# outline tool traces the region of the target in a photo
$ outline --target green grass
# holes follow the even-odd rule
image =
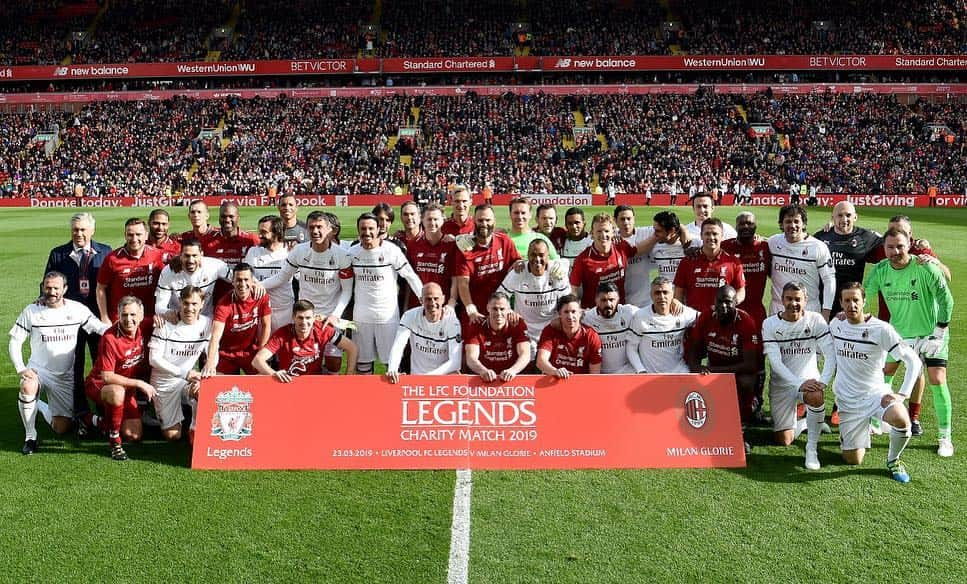
[[[849,468],[839,462],[836,435],[823,437],[820,450],[823,470],[809,473],[802,468],[802,439],[790,448],[768,447],[769,432],[753,433],[757,445],[746,469],[474,473],[470,570],[471,582],[763,582],[908,580],[915,583],[965,581],[967,548],[965,442],[954,459],[942,460],[935,453],[933,406],[928,391],[923,412],[926,435],[913,441],[905,457],[914,481],[905,487],[889,480],[884,472],[885,438],[877,438],[862,467]],[[199,472],[188,469],[188,446],[151,441],[130,447],[131,462],[112,463],[102,443],[53,438],[44,423],[38,423],[43,451],[30,459],[19,455],[23,429],[15,410],[16,376],[5,358],[0,372],[0,490],[0,581],[187,581],[438,582],[445,581],[454,472]],[[0,321],[10,327],[21,309],[34,298],[48,250],[68,240],[68,210],[3,209],[0,214],[4,245],[0,257]],[[950,383],[954,398],[955,444],[967,420],[963,414],[965,375],[958,365],[964,357],[964,261],[959,245],[967,239],[964,210],[909,209],[917,236],[927,238],[954,274],[953,289],[957,304],[952,329]],[[122,222],[136,210],[97,210],[97,240],[119,245]],[[882,230],[895,209],[861,209],[860,224]],[[776,209],[755,209],[763,236],[776,232]],[[357,209],[338,208],[344,238],[352,239]],[[172,209],[172,232],[188,229],[185,208]],[[242,209],[243,225],[251,229],[264,210]],[[815,228],[828,218],[828,208],[812,212],[810,224]],[[721,208],[717,215],[732,223],[739,208]],[[640,222],[658,209],[638,209]]]

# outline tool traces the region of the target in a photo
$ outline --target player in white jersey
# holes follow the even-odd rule
[[[646,251],[629,258],[625,276],[625,299],[628,304],[640,307],[647,305],[650,301],[649,283],[651,271],[656,267],[650,254]],[[655,227],[649,226],[636,227],[634,211],[632,207],[625,205],[620,205],[615,208],[614,217],[618,230],[618,234],[632,246],[637,247],[639,243],[653,237]]]
[[[211,320],[200,313],[204,302],[204,291],[189,285],[180,292],[181,305],[178,322],[165,321],[163,325],[154,329],[149,345],[149,360],[151,367],[150,384],[156,389],[155,408],[165,439],[171,441],[180,440],[183,420],[182,403],[189,403],[194,409],[202,375],[194,368],[201,354],[205,352],[210,341]]]
[[[269,215],[261,218],[258,225],[259,246],[250,247],[243,262],[251,266],[256,280],[262,282],[279,273],[289,254],[289,250],[285,243],[284,227],[282,220],[279,216]],[[279,285],[268,291],[270,305],[272,309],[271,322],[271,328],[272,332],[292,322],[291,308],[295,301],[293,285]],[[298,277],[298,273],[293,277]]]
[[[702,245],[701,235],[702,229],[702,223],[713,216],[715,205],[715,201],[713,196],[702,189],[693,196],[689,196],[694,214],[695,220],[686,226],[691,241],[690,245],[694,247],[698,247]],[[737,233],[733,226],[727,223],[723,222],[723,232],[722,241],[738,237]]]
[[[805,310],[808,296],[804,286],[796,281],[784,285],[782,297],[784,310],[765,319],[762,329],[764,352],[771,365],[769,392],[775,441],[782,446],[789,446],[802,431],[806,429],[805,467],[811,470],[819,470],[818,443],[824,425],[825,405],[823,391],[815,388],[828,386],[835,370],[835,357],[827,323],[819,313]],[[806,420],[797,420],[797,403],[804,403],[806,408]],[[823,373],[819,371],[817,358],[821,352],[824,358]]]
[[[820,312],[828,322],[836,288],[835,271],[829,250],[825,243],[806,233],[807,217],[805,208],[794,205],[786,205],[779,210],[779,224],[783,232],[769,238],[768,243],[772,258],[771,278],[772,282],[772,297],[770,313],[774,314],[783,310],[782,291],[785,284],[796,280],[804,285],[808,295],[807,311]],[[821,295],[821,289],[827,292]]]
[[[441,287],[433,282],[423,287],[421,298],[422,306],[408,310],[400,320],[389,356],[386,375],[387,379],[393,383],[398,383],[400,374],[399,369],[405,347],[409,344],[411,351],[410,371],[414,375],[444,375],[458,372],[461,366],[461,359],[463,352],[463,344],[459,320],[452,310],[445,310],[445,298]]]
[[[360,374],[372,373],[374,361],[378,358],[385,363],[389,363],[390,353],[397,327],[400,321],[397,278],[402,276],[414,294],[421,294],[423,285],[398,245],[379,239],[379,222],[376,216],[366,212],[357,219],[359,243],[350,248],[351,263],[354,276],[354,296],[353,319],[357,328],[354,338],[359,350],[357,370]]]
[[[335,235],[333,221],[323,211],[314,211],[306,217],[309,241],[295,245],[282,265],[280,272],[261,282],[270,293],[280,287],[291,287],[292,278],[299,274],[299,299],[308,300],[315,306],[316,316],[341,318],[352,297],[353,275],[349,252],[339,245]],[[324,350],[326,366],[332,373],[341,370],[342,352],[332,344],[327,344]]]
[[[648,255],[649,262],[657,268],[657,275],[673,281],[680,262],[685,256],[685,251],[691,244],[692,240],[687,230],[682,227],[678,218],[673,211],[662,211],[653,216],[653,235],[655,243]]]
[[[860,283],[849,283],[841,290],[840,303],[845,313],[845,320],[834,319],[829,325],[834,344],[837,370],[834,391],[840,413],[840,430],[842,454],[847,464],[861,464],[866,449],[870,447],[869,419],[874,416],[891,425],[887,465],[893,479],[903,483],[910,482],[910,477],[899,458],[911,435],[911,422],[903,401],[908,398],[920,374],[922,365],[917,355],[902,339],[890,324],[864,313],[865,290]],[[898,394],[894,392],[883,380],[882,373],[888,354],[905,365],[904,379]]]
[[[561,258],[567,259],[570,267],[573,267],[573,260],[593,243],[591,236],[585,229],[586,224],[584,211],[576,206],[568,209],[565,215],[565,235],[563,239],[560,243],[561,247],[558,251]]]
[[[180,293],[182,289],[192,286],[202,290],[205,295],[205,301],[202,307],[202,314],[211,317],[213,310],[213,300],[215,285],[218,280],[231,282],[231,268],[223,261],[216,258],[204,257],[202,247],[198,240],[188,239],[182,242],[182,248],[175,266],[167,265],[161,272],[155,294],[155,314],[163,315],[171,311],[177,312],[180,308]]]
[[[636,311],[632,318],[626,351],[629,362],[636,373],[671,373],[682,374],[691,372],[685,360],[684,341],[687,337],[689,328],[698,320],[699,313],[690,307],[682,305],[681,314],[672,314],[672,307],[674,303],[674,283],[664,276],[657,276],[650,285],[651,304]]]
[[[626,348],[630,335],[630,326],[638,307],[627,304],[619,304],[619,294],[617,285],[612,282],[605,282],[598,285],[595,298],[595,307],[584,311],[581,322],[596,331],[601,340],[602,353],[601,374],[626,374],[637,372],[628,358]]]
[[[52,271],[45,275],[42,285],[42,298],[24,309],[11,329],[8,350],[10,358],[19,379],[18,405],[26,435],[22,453],[27,456],[37,451],[36,415],[39,407],[44,414],[56,434],[64,434],[72,428],[73,408],[74,362],[79,329],[83,329],[90,334],[101,334],[110,326],[100,321],[84,304],[64,298],[67,289],[66,278],[62,273]],[[23,358],[23,343],[30,338],[30,357],[25,365]],[[41,388],[46,392],[49,407],[37,398]]]
[[[550,249],[544,240],[535,239],[528,246],[526,267],[522,271],[510,270],[501,284],[500,289],[514,299],[514,311],[525,321],[528,337],[531,342],[531,356],[536,355],[536,345],[545,326],[558,315],[555,310],[557,299],[571,292],[567,276],[566,262],[563,258],[551,263],[549,257]]]

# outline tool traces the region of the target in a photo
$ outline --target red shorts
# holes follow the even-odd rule
[[[219,374],[230,375],[237,375],[243,372],[248,375],[255,375],[258,373],[252,365],[252,360],[254,357],[254,353],[248,354],[244,354],[234,353],[230,355],[220,353],[216,370]]]
[[[132,388],[126,388],[122,406],[124,411],[123,419],[140,419],[142,415],[139,409],[136,399],[136,390]],[[85,385],[85,393],[87,397],[102,407],[106,406],[101,394],[104,385],[103,381],[86,380]]]

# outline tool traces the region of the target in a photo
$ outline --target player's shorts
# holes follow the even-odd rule
[[[358,347],[358,362],[363,363],[373,362],[377,360],[385,364],[389,362],[389,356],[399,324],[399,319],[395,319],[385,323],[363,323],[357,322],[353,337]]]
[[[241,353],[234,353],[230,355],[219,354],[218,363],[216,367],[216,372],[225,375],[237,375],[243,372],[248,375],[255,375],[259,372],[252,366],[252,360],[254,353],[245,354]]]
[[[41,390],[45,392],[51,416],[72,418],[74,414],[73,410],[74,400],[73,396],[74,376],[73,370],[63,373],[54,373],[30,363],[29,367],[37,372]]]
[[[334,344],[330,343],[326,343],[324,348],[323,353],[324,358],[328,358],[333,357],[342,359],[343,351]],[[355,340],[355,337],[352,338]]]
[[[142,415],[138,405],[136,396],[137,390],[130,388],[125,388],[125,394],[122,406],[124,411],[123,420],[134,419],[141,419]],[[101,392],[105,384],[100,380],[87,379],[85,383],[85,393],[87,397],[97,404],[103,406],[105,403],[101,395]]]
[[[949,348],[950,334],[948,333],[944,339],[943,345],[939,353],[928,357],[920,349],[920,345],[926,340],[927,336],[919,337],[904,338],[903,340],[923,361],[926,367],[947,367],[947,363],[949,354]],[[897,361],[893,356],[888,353],[886,363],[896,363]]]
[[[800,401],[798,387],[786,387],[770,384],[769,391],[769,395],[771,414],[773,421],[773,430],[776,432],[794,429],[796,425],[797,413],[797,405]]]
[[[841,450],[869,449],[871,445],[870,430],[870,418],[882,419],[885,409],[881,405],[882,399],[886,396],[894,393],[883,383],[879,388],[872,392],[856,407],[845,408],[841,402],[839,407],[840,421],[839,427]]]
[[[186,390],[188,383],[182,378],[160,381],[154,386],[157,391],[155,401],[155,411],[162,429],[169,429],[180,423],[184,418],[182,406],[186,401]]]

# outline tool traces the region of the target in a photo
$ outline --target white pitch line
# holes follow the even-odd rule
[[[469,551],[470,541],[472,474],[470,469],[457,470],[454,492],[449,560],[447,578],[448,584],[468,584]]]

